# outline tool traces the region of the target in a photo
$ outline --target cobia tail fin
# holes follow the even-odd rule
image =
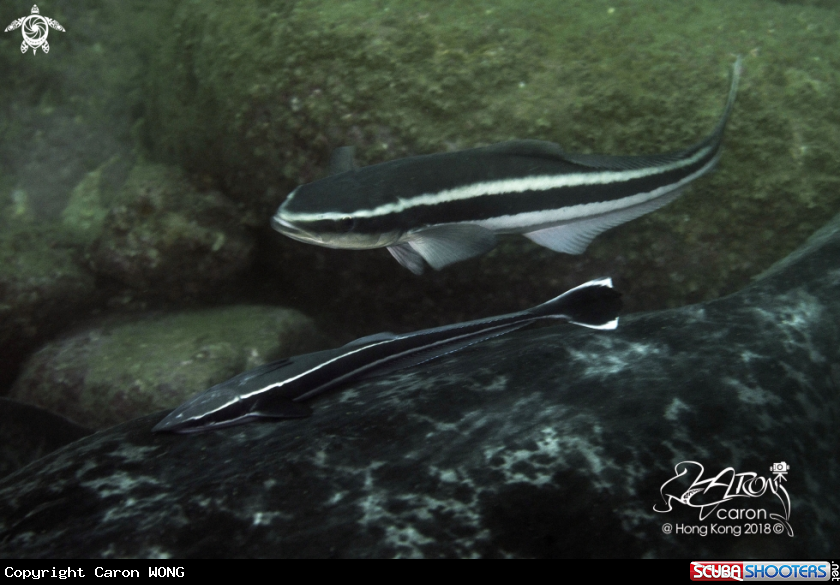
[[[622,305],[621,294],[614,289],[610,277],[587,282],[574,288],[551,300],[525,312],[536,317],[565,319],[574,324],[595,329],[609,330],[618,327],[618,315]]]

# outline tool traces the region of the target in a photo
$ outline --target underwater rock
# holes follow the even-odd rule
[[[97,429],[105,428],[157,410],[176,406],[197,392],[243,371],[281,357],[325,348],[329,344],[311,320],[298,311],[268,306],[236,306],[224,308],[167,313],[142,314],[115,322],[101,323],[48,344],[29,358],[9,397],[45,408],[86,426]]]
[[[152,434],[150,430],[165,414],[153,414],[81,440],[0,482],[0,554],[7,557],[708,557],[821,558],[840,555],[840,469],[835,463],[840,423],[840,215],[803,246],[738,294],[707,303],[624,317],[616,332],[586,331],[566,325],[518,332],[388,377],[356,384],[312,402],[312,418],[247,425],[196,435]],[[692,460],[705,466],[704,479],[720,476],[740,497],[722,504],[703,521],[700,509],[677,503],[710,504],[723,490],[693,494],[690,475],[675,480],[675,466]],[[734,473],[761,478],[749,498]],[[699,525],[731,533],[685,534]],[[748,519],[776,513],[757,522],[730,519],[732,513]],[[781,487],[789,494],[791,507],[783,507]]]
[[[0,388],[6,389],[13,381],[21,365],[31,351],[97,303],[99,296],[96,292],[93,275],[77,264],[78,251],[54,222],[11,224],[0,227]]]
[[[104,222],[102,235],[89,249],[90,265],[95,272],[110,276],[136,290],[175,299],[194,296],[246,269],[249,265],[254,242],[244,224],[243,215],[234,204],[216,191],[198,192],[178,168],[163,165],[141,164],[134,167],[121,191],[116,197]]]
[[[33,461],[63,446],[93,433],[93,430],[77,425],[65,418],[40,408],[0,397],[0,477],[4,477]]]
[[[89,244],[101,237],[103,226],[113,201],[114,191],[119,189],[125,183],[131,164],[116,155],[97,168],[87,173],[72,190],[66,205],[61,214],[61,222],[65,229],[85,244]]]

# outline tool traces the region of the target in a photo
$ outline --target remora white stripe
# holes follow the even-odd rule
[[[488,195],[500,195],[530,191],[544,191],[558,188],[588,185],[604,185],[652,176],[689,166],[708,155],[717,145],[710,145],[699,150],[691,157],[668,164],[639,169],[555,175],[544,175],[532,177],[482,182],[433,193],[428,193],[390,203],[384,204],[372,209],[362,209],[349,213],[337,212],[303,213],[285,212],[284,219],[288,221],[312,221],[341,219],[350,215],[361,218],[376,217],[400,212],[415,207],[436,205],[442,203],[473,198]],[[692,173],[691,178],[695,178],[703,172]],[[708,169],[709,165],[705,165],[702,170]],[[674,187],[669,185],[668,190]]]
[[[280,388],[285,385],[322,368],[338,360],[356,353],[365,349],[393,341],[390,339],[368,345],[362,346],[358,349],[341,354],[301,373],[296,376],[283,380],[281,382],[270,384],[246,394],[242,394],[212,410],[200,413],[201,418],[224,409],[236,403],[275,388]]]
[[[268,391],[273,389],[280,388],[300,378],[325,367],[332,363],[373,347],[390,343],[414,335],[408,334],[362,346],[354,350],[339,355],[301,373],[296,376],[263,387],[246,394],[242,394],[212,410],[200,413],[201,418],[224,409],[238,402]],[[341,376],[331,379],[330,383],[337,383],[354,374],[360,369],[370,369],[381,363],[398,359],[404,356],[421,351],[416,348],[412,348],[401,353],[390,355],[365,365],[361,368],[348,372]],[[488,325],[487,329],[467,333],[437,340],[426,345],[422,349],[428,349],[436,346],[472,336],[482,332],[489,332],[495,329],[512,326],[516,324]],[[291,400],[303,400],[314,392],[318,393],[319,387]],[[523,315],[523,326],[534,319],[529,319]],[[460,326],[473,324],[468,322]]]
[[[330,384],[338,383],[362,370],[374,369],[381,364],[396,361],[403,357],[422,352],[440,345],[445,345],[463,339],[467,339],[471,337],[478,337],[482,334],[489,333],[501,329],[507,329],[513,327],[523,327],[538,318],[529,319],[523,317],[523,320],[519,323],[492,325],[480,330],[462,334],[457,336],[440,339],[423,346],[422,349],[412,348],[396,354],[386,356],[347,373],[330,381]],[[293,400],[301,401],[319,393],[321,386],[297,397]],[[388,343],[395,340],[388,340],[383,343]],[[313,371],[318,368],[314,368],[309,371]]]
[[[468,221],[463,222],[477,225],[493,230],[498,233],[504,233],[509,230],[513,233],[518,233],[524,228],[531,228],[541,225],[556,224],[584,217],[591,217],[635,206],[658,198],[684,186],[705,173],[718,162],[719,157],[715,157],[707,164],[690,175],[675,183],[664,186],[645,193],[641,193],[616,200],[583,204],[539,211],[524,212],[519,214],[505,215],[482,220]]]

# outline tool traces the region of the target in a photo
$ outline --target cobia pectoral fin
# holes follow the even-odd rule
[[[424,271],[424,262],[422,257],[407,243],[387,247],[390,254],[397,260],[399,264],[408,269],[416,275],[422,275]]]
[[[474,224],[452,224],[419,229],[409,235],[408,243],[429,265],[438,270],[452,263],[467,259],[484,254],[493,248],[497,242],[497,238],[493,231]]]

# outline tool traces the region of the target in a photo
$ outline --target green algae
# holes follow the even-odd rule
[[[81,209],[74,217],[77,226],[90,222],[88,214],[97,219],[99,232],[91,240],[87,250],[88,263],[94,271],[114,278],[135,290],[148,291],[174,300],[192,296],[247,269],[254,243],[245,225],[247,214],[243,214],[218,191],[199,192],[180,168],[165,165],[141,163],[132,168],[122,188],[110,198],[106,214],[101,216],[103,202],[91,202],[98,194],[97,187],[85,187],[98,181],[96,174],[91,174],[74,191]]]

